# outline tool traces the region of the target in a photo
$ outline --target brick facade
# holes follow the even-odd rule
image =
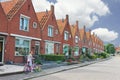
[[[0,43],[0,51],[2,48],[2,56],[0,60],[0,63],[3,62],[11,61],[17,63],[19,63],[24,62],[24,58],[23,55],[25,55],[29,53],[29,51],[33,51],[34,54],[60,54],[69,55],[69,48],[72,47],[78,48],[79,49],[70,55],[76,56],[80,55],[83,51],[82,51],[84,47],[89,53],[100,52],[102,52],[104,49],[103,42],[96,36],[91,34],[91,31],[86,31],[85,27],[84,27],[81,29],[79,29],[79,25],[77,20],[75,25],[70,25],[69,21],[69,17],[67,14],[65,19],[56,20],[55,14],[54,11],[54,7],[52,4],[49,11],[47,10],[43,12],[37,12],[36,14],[32,3],[31,0],[11,0],[13,1],[1,2],[0,7],[0,13],[1,11],[0,18],[0,40],[2,40],[2,43]],[[76,37],[78,40],[78,42],[76,42]]]
[[[8,30],[7,30],[9,35],[7,41],[6,50],[5,59],[5,63],[6,61],[10,61],[14,62],[19,63],[23,62],[23,56],[17,55],[16,54],[16,41],[17,37],[19,40],[19,38],[21,39],[20,43],[20,44],[19,48],[20,46],[22,47],[21,50],[25,49],[24,47],[23,49],[24,42],[22,45],[21,42],[23,42],[23,40],[22,39],[30,41],[29,42],[29,50],[27,50],[27,53],[32,50],[35,54],[35,48],[36,42],[40,43],[41,38],[40,33],[41,35],[40,31],[40,27],[38,23],[37,17],[34,10],[31,0],[23,0],[25,1],[19,0],[21,1],[16,2],[12,8],[7,12],[9,13],[6,13],[8,20]],[[23,29],[22,31],[20,28],[20,23],[21,17],[24,17],[29,19],[28,24],[28,29],[26,30]],[[36,28],[33,27],[34,23],[36,23]],[[10,7],[6,5],[7,6],[3,6],[5,7],[3,8]],[[25,19],[24,22],[22,25],[26,24],[25,23]],[[4,1],[3,3],[5,4]],[[20,47],[19,50],[20,52]]]

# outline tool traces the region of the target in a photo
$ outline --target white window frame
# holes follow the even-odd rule
[[[54,35],[54,31],[53,26],[49,25],[48,26],[48,35],[49,37],[53,37]]]
[[[66,40],[66,42],[69,38],[69,32],[68,31],[64,31],[64,40]]]
[[[26,40],[29,41],[29,47],[28,45],[29,50],[26,54],[25,52],[26,55],[30,53],[28,52],[32,49],[30,49],[31,44],[31,40],[26,38],[16,37],[15,40],[15,56],[17,56],[25,56],[21,54],[21,55],[20,54],[17,50],[16,52],[16,47],[20,47],[18,48],[22,47],[26,47],[22,44],[24,43],[17,45],[16,43],[16,39],[24,41]]]
[[[54,54],[54,43],[53,42],[45,42],[45,54]],[[53,49],[51,52],[49,51],[49,47]],[[53,45],[52,47],[51,45]],[[50,46],[51,46],[51,47]]]
[[[79,41],[79,37],[77,36],[75,36],[75,43],[78,43]]]
[[[22,31],[29,31],[29,23],[30,21],[29,21],[30,20],[30,17],[26,16],[22,14],[20,15],[20,27],[19,28],[20,28],[20,30],[22,30]],[[28,25],[27,25],[27,30],[21,28],[21,18],[25,19],[25,18],[28,19]],[[23,28],[24,28],[24,25],[23,25]],[[24,24],[24,23],[23,24]]]

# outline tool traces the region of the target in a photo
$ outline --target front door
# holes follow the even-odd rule
[[[3,45],[4,41],[4,38],[2,37],[0,37],[0,63],[3,63],[3,59],[4,55],[3,57],[4,52],[3,54],[4,43]]]

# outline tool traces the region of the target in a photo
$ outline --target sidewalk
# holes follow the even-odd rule
[[[71,65],[65,65],[61,66],[57,67],[59,66],[52,68],[44,69],[40,72],[34,73],[36,72],[32,72],[26,75],[25,75],[21,78],[24,78],[20,80],[35,78],[36,77],[38,77],[43,76],[56,73],[63,71],[70,70],[68,69],[73,69],[81,67],[92,64],[98,62],[100,62],[106,60],[106,59],[102,60],[99,60],[87,62],[87,61],[83,63]],[[5,66],[0,66],[0,76],[11,74],[22,73],[23,71],[24,66],[12,65],[3,65]]]
[[[0,66],[0,76],[6,75],[10,74],[21,73],[23,72],[24,66],[14,65],[10,65],[6,64],[2,66]]]
[[[40,77],[52,74],[64,71],[77,68],[85,66],[99,62],[104,61],[108,60],[107,59],[103,59],[101,60],[91,61],[89,62],[87,61],[83,63],[71,65],[62,66],[48,69],[46,69],[39,73],[30,75],[31,76],[27,76],[21,80],[26,80],[31,79],[32,80],[32,78]],[[109,57],[108,59],[110,59]]]

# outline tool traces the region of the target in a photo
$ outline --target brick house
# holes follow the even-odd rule
[[[92,46],[93,44],[92,48],[92,52],[95,53],[96,51],[96,39],[95,41],[96,38],[94,32],[91,36],[92,40]]]
[[[4,60],[4,56],[6,53],[4,49],[6,48],[6,40],[8,35],[7,30],[8,29],[7,24],[7,18],[5,14],[1,5],[1,2],[0,5],[0,64],[3,64]]]
[[[71,25],[71,30],[73,38],[73,46],[75,51],[74,52],[74,56],[79,56],[81,54],[81,50],[82,46],[79,32],[79,28],[78,24],[79,25],[77,20],[75,25]]]
[[[61,19],[57,20],[58,27],[60,32],[60,38],[58,39],[61,39],[62,46],[61,49],[63,52],[62,53],[67,56],[69,55],[73,55],[71,54],[69,54],[69,49],[72,45],[73,47],[73,40],[71,31],[69,21],[69,17],[67,14],[65,19]]]
[[[81,38],[82,48],[82,53],[88,53],[88,44],[86,32],[85,25],[83,28],[79,30],[80,32],[80,38],[81,36],[80,40]]]
[[[92,50],[93,46],[91,33],[91,30],[90,30],[87,32],[86,33],[88,44],[88,53],[91,54],[94,52]]]
[[[51,7],[50,11],[47,10],[43,12],[38,12],[36,13],[38,18],[42,33],[41,32],[42,36],[41,50],[41,54],[58,54],[62,53],[60,49],[61,45],[61,41],[60,34],[56,20],[56,18],[54,12],[54,7],[52,4]]]
[[[24,61],[24,60],[23,56],[29,54],[30,51],[33,51],[33,53],[38,54],[39,54],[40,48],[40,42],[41,38],[40,33],[41,35],[40,31],[40,27],[39,26],[37,17],[33,7],[33,5],[31,1],[32,0],[11,0],[13,1],[2,2],[2,6],[4,10],[4,11],[6,14],[8,21],[8,30],[7,30],[9,35],[6,41],[6,45],[7,44],[5,49],[6,53],[4,58],[6,63],[6,61],[11,61],[16,63],[20,63]]]

